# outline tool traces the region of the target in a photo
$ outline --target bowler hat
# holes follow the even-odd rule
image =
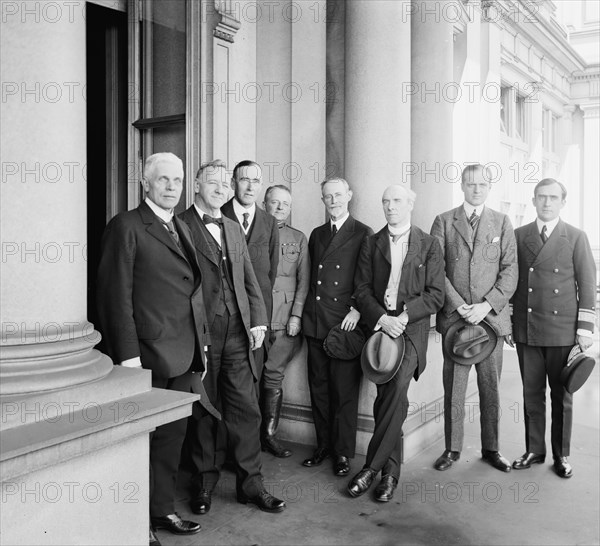
[[[483,321],[476,325],[467,323],[465,319],[461,318],[450,326],[444,338],[444,349],[454,362],[465,365],[471,365],[480,363],[492,353],[496,345],[497,339],[497,335],[493,328],[487,322]]]
[[[595,364],[595,359],[581,351],[580,345],[575,345],[569,354],[566,365],[561,372],[560,379],[567,392],[572,394],[581,388],[591,374]]]
[[[401,335],[396,338],[392,338],[388,335],[380,330],[373,334],[366,343],[362,351],[361,358],[361,367],[366,378],[376,384],[383,384],[391,380],[398,371],[401,365],[405,350],[404,337]]]
[[[351,331],[342,330],[340,323],[331,329],[323,343],[323,347],[326,354],[332,358],[343,360],[351,360],[357,358],[360,354],[365,342],[365,336],[358,326]]]

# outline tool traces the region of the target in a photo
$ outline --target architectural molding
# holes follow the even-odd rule
[[[223,0],[215,0],[215,9],[219,18],[213,32],[213,36],[218,39],[223,40],[230,43],[234,43],[234,39],[237,32],[241,27],[240,21],[236,19],[231,9],[230,2]]]

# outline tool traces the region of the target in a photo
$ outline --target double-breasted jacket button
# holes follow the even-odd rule
[[[554,315],[557,315],[558,313],[557,309],[556,311],[555,309],[553,312]]]
[[[334,302],[337,302],[338,300],[335,296],[333,299]]]
[[[532,312],[532,308],[528,308],[527,310],[530,314]]]
[[[532,292],[534,290],[531,288],[532,287],[528,288],[528,292]]]
[[[321,299],[320,296],[316,296],[316,300],[319,301]]]
[[[533,272],[534,270],[533,266],[532,268],[531,266],[529,269],[530,272]]]
[[[334,286],[338,286],[339,282],[338,284],[338,281],[334,281]]]
[[[557,293],[558,295],[559,291],[558,289],[554,289],[553,291],[556,295]]]
[[[340,265],[339,264],[335,266],[336,269],[340,269]]]
[[[317,283],[317,285],[321,285],[322,283],[322,281],[318,280]]]
[[[318,266],[319,269],[322,269],[323,267],[322,263],[321,265],[320,263]]]
[[[558,273],[559,272],[558,268],[556,268],[552,271],[554,271],[554,273]]]

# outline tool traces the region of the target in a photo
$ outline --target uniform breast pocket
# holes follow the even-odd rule
[[[298,245],[292,244],[287,244],[282,246],[281,251],[281,260],[282,270],[284,275],[292,274],[296,271],[297,263],[298,262],[300,253]]]

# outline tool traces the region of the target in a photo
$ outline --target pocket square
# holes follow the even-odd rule
[[[501,239],[499,238],[501,237],[497,236],[493,238],[491,242],[494,243],[498,242]]]

